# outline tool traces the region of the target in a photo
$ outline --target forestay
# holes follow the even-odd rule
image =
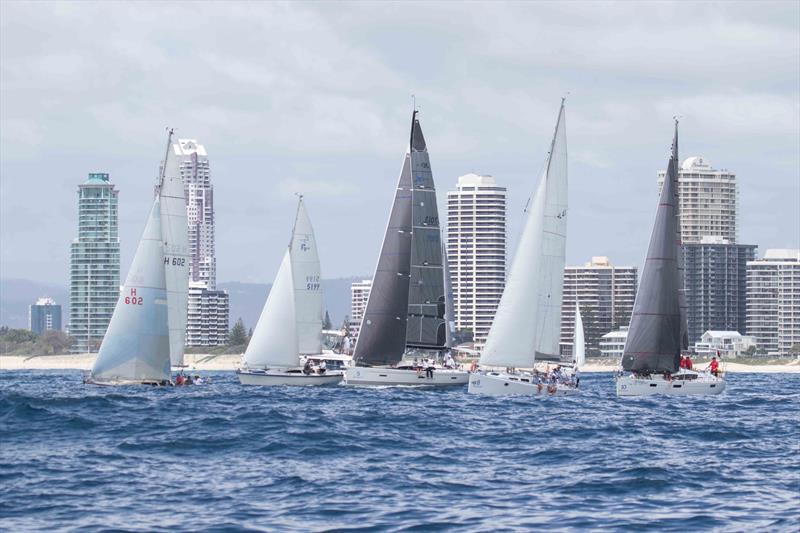
[[[161,230],[160,201],[156,198],[151,209],[142,237],[139,243],[124,285],[91,372],[92,379],[99,382],[130,381],[157,381],[168,380],[170,376],[170,361],[167,301]]]
[[[289,249],[287,249],[247,348],[244,356],[245,364],[251,368],[293,368],[299,366],[299,350],[295,310],[291,254]]]
[[[551,359],[558,356],[567,222],[567,153],[564,103],[562,99],[549,155],[537,188],[528,207],[523,230],[506,285],[479,362],[485,366],[520,367],[532,367],[536,356]]]
[[[304,355],[321,353],[322,347],[321,336],[323,308],[323,297],[321,285],[320,263],[313,229],[302,198],[300,197],[290,245],[291,262],[294,290],[294,298],[297,326],[299,353]]]

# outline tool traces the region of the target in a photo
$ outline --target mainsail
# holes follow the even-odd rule
[[[357,364],[371,366],[395,364],[401,360],[405,351],[408,321],[412,230],[412,192],[411,145],[404,158],[370,293],[354,351],[354,359]],[[413,124],[412,126],[412,146],[413,144]]]
[[[157,190],[161,200],[161,230],[164,247],[164,264],[167,294],[170,338],[170,357],[172,365],[179,366],[183,364],[187,322],[189,264],[190,260],[188,234],[187,210],[184,187],[176,156],[177,147],[172,146],[172,132],[170,129],[166,154]]]
[[[555,359],[559,353],[560,321],[565,260],[567,217],[567,151],[564,101],[562,100],[546,165],[528,209],[524,227],[505,288],[480,359],[480,365],[530,368],[536,358]]]
[[[678,160],[678,126],[676,121],[672,152],[660,197],[640,285],[636,297],[622,360],[624,370],[639,372],[676,372],[679,368],[681,350],[686,329],[681,296],[683,285],[680,268],[680,249],[677,184]]]
[[[299,354],[320,354],[322,349],[321,335],[323,308],[323,297],[320,278],[320,263],[313,229],[301,195],[298,204],[297,212],[290,245],[291,262],[294,288],[294,300],[297,324],[297,330],[299,349]]]
[[[425,140],[415,110],[412,119],[412,126],[410,142],[410,154],[412,181],[412,219],[411,262],[406,340],[406,347],[440,350],[446,347],[445,294],[442,254],[442,244],[435,187]]]
[[[291,252],[287,249],[247,348],[244,357],[246,365],[251,368],[295,367],[299,365],[299,352],[295,306],[295,294],[293,280]]]
[[[170,376],[170,354],[166,287],[161,230],[160,199],[156,197],[121,293],[91,372],[92,379],[99,382],[130,381],[157,381],[168,380]]]
[[[579,303],[576,299],[575,314],[575,322],[573,344],[573,356],[576,366],[580,369],[585,363],[585,343],[584,330]]]

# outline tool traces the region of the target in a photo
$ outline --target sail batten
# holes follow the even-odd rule
[[[565,111],[562,100],[547,161],[534,194],[527,208],[523,231],[512,264],[507,282],[481,355],[480,364],[486,366],[531,367],[536,359],[555,359],[559,357],[560,324],[565,260],[567,220],[567,157]]]

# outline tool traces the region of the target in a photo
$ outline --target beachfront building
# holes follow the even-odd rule
[[[602,335],[599,342],[599,348],[600,356],[606,358],[612,358],[621,360],[623,354],[628,332],[628,327],[626,326]]]
[[[747,334],[755,338],[759,354],[782,356],[800,352],[800,250],[780,249],[768,249],[762,259],[747,262]]]
[[[190,346],[213,346],[226,344],[229,319],[229,297],[227,292],[216,290],[215,221],[213,194],[213,187],[210,180],[210,168],[208,155],[205,147],[193,139],[179,139],[172,147],[177,158],[183,182],[187,206],[188,231],[190,252],[189,279],[190,283],[187,322],[186,344]]]
[[[678,174],[678,188],[681,235],[683,244],[700,243],[704,236],[714,236],[719,237],[730,243],[737,243],[737,219],[738,197],[736,175],[732,171],[713,169],[708,159],[701,156],[693,156],[684,160]],[[659,194],[667,171],[658,171]]]
[[[39,335],[47,331],[53,330],[57,331],[62,329],[62,312],[61,305],[55,303],[53,299],[48,297],[38,298],[36,303],[29,306],[29,330]]]
[[[703,333],[699,341],[694,344],[694,352],[698,357],[710,358],[714,356],[729,359],[744,355],[749,355],[755,352],[756,346],[756,340],[751,336],[744,336],[736,331],[714,331],[710,330]]]
[[[755,259],[757,245],[733,244],[718,236],[703,236],[699,243],[683,244],[684,266],[689,345],[699,342],[705,331],[730,331],[747,332],[746,318],[747,262]]]
[[[75,353],[96,352],[105,334],[119,296],[120,284],[120,245],[118,233],[118,191],[110,181],[108,173],[89,173],[87,181],[78,186],[78,234],[71,244],[70,269],[70,310],[69,333],[76,340],[70,351]]]
[[[637,267],[612,265],[607,257],[599,256],[581,266],[565,266],[561,326],[561,334],[560,347],[562,356],[571,356],[575,323],[575,303],[579,301],[584,330],[587,357],[601,355],[600,340],[607,333],[629,324],[637,289]]]
[[[364,315],[372,284],[372,280],[361,280],[363,281],[351,283],[351,309],[349,327],[349,332],[352,344],[356,341],[360,331],[361,322]]]
[[[498,186],[494,177],[486,175],[467,174],[458,178],[456,189],[447,193],[447,227],[446,250],[452,286],[455,327],[457,331],[471,332],[476,349],[483,347],[505,286],[506,268],[506,188]]]

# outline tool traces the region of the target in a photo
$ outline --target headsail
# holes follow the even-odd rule
[[[575,323],[573,343],[573,358],[577,367],[580,368],[584,366],[585,362],[585,344],[584,329],[581,315],[579,302],[576,299],[575,312]]]
[[[157,190],[161,200],[162,237],[164,245],[164,264],[169,312],[170,348],[171,365],[179,366],[183,364],[187,322],[188,288],[190,253],[188,238],[187,210],[184,187],[176,156],[177,147],[172,146],[172,130],[169,131],[167,150]]]
[[[411,348],[419,348],[440,350],[446,347],[445,294],[442,254],[442,243],[435,187],[427,148],[416,111],[413,113],[410,146],[412,181],[412,229],[410,285],[406,345]]]
[[[557,358],[559,353],[560,321],[565,260],[567,217],[567,158],[565,108],[562,100],[550,150],[545,168],[528,209],[522,235],[512,264],[507,282],[479,362],[486,366],[531,367],[536,357],[547,359]]]
[[[453,298],[452,281],[447,256],[446,249],[443,242],[442,249],[443,266],[444,276],[445,300],[445,311],[444,316],[446,323],[446,348],[452,348],[454,343],[455,323],[455,315],[453,305]]]
[[[405,155],[371,289],[354,352],[354,360],[360,365],[392,365],[400,361],[405,351],[409,300],[412,228],[412,191],[411,146]]]
[[[299,352],[295,306],[295,294],[293,280],[291,252],[287,249],[245,353],[244,358],[246,365],[252,368],[295,367],[299,365]]]
[[[290,248],[292,271],[294,287],[294,299],[297,322],[297,329],[299,353],[304,355],[321,353],[322,347],[322,340],[321,336],[323,308],[323,297],[320,278],[320,264],[314,232],[301,195],[299,200]]]
[[[680,256],[677,184],[678,160],[678,134],[676,121],[674,141],[665,180],[660,196],[655,220],[640,284],[636,297],[622,360],[622,365],[625,370],[640,372],[675,372],[679,369],[680,355],[685,330],[684,317],[681,308],[681,291],[683,284],[679,268]]]
[[[123,288],[115,307],[113,315],[91,372],[92,379],[96,381],[160,381],[170,379],[170,356],[166,286],[161,232],[160,202],[158,196],[154,202]]]

